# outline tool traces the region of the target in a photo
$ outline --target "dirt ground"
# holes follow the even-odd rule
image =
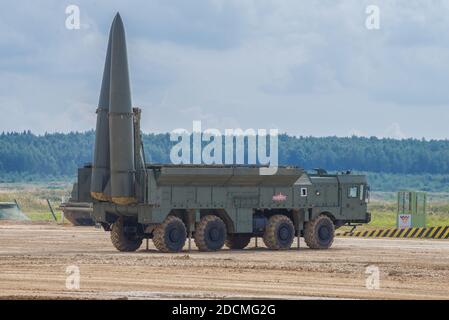
[[[248,249],[241,251],[231,251],[226,249],[216,253],[201,253],[195,250],[174,254],[163,254],[156,252],[150,240],[148,252],[144,243],[137,253],[121,253],[116,251],[110,243],[108,233],[92,227],[73,227],[48,224],[0,222],[0,299],[147,299],[210,298],[214,299],[243,298],[320,299],[330,298],[431,299],[449,299],[449,240],[382,239],[337,238],[332,248],[325,251],[308,250],[301,242],[301,250],[269,251],[262,247],[262,242],[259,238],[259,248],[255,248],[254,238]],[[80,272],[80,290],[66,289],[67,270],[68,266],[77,266]],[[379,267],[380,274],[380,289],[366,289],[367,266]]]

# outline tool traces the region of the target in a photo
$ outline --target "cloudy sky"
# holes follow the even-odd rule
[[[293,135],[340,136],[356,135],[402,138],[406,137],[449,138],[449,1],[411,0],[397,1],[323,0],[319,1],[275,0],[226,0],[194,1],[176,0],[108,1],[15,0],[1,3],[0,20],[0,131],[14,131],[31,130],[35,133],[81,131],[93,129],[110,24],[116,11],[120,11],[127,33],[129,63],[134,105],[144,108],[142,128],[147,132],[164,132],[179,128],[192,129],[192,120],[201,120],[204,128],[275,128]],[[81,22],[80,30],[67,30],[65,7],[73,4],[79,6]],[[377,5],[380,10],[380,30],[366,29],[367,5]]]

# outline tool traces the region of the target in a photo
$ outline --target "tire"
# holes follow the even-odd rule
[[[125,233],[125,226],[132,226],[133,224],[138,225],[135,223],[127,222],[123,217],[119,217],[112,226],[110,235],[112,243],[117,250],[124,252],[132,252],[137,250],[141,245],[143,239],[136,234],[138,233]]]
[[[228,248],[233,249],[239,249],[237,250],[243,249],[248,245],[251,239],[251,235],[239,234],[228,234],[225,244]]]
[[[327,216],[322,214],[307,223],[306,221],[304,232],[304,239],[308,247],[312,249],[326,249],[330,248],[332,244],[334,239],[334,235],[335,227],[333,221]]]
[[[263,237],[263,240],[267,248],[274,250],[286,250],[290,248],[294,239],[295,235],[295,231],[294,226],[292,222],[287,216],[283,215],[275,215],[269,218]]]
[[[223,246],[225,242],[227,233],[225,224],[222,219],[216,216],[212,215],[208,215],[203,217],[197,225],[196,225],[194,237],[195,243],[200,251],[215,251],[220,250]]]
[[[153,242],[155,246],[159,251],[167,253],[170,252],[180,252],[184,247],[187,235],[185,225],[181,219],[175,216],[168,216],[164,221],[164,222],[156,227],[153,233]]]

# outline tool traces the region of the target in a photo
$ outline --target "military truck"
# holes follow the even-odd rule
[[[368,188],[365,176],[349,174],[329,174],[321,169],[314,174],[309,174],[300,168],[288,166],[279,167],[275,173],[270,175],[263,174],[260,166],[230,165],[147,164],[144,157],[140,132],[140,109],[131,107],[131,101],[124,26],[118,13],[111,28],[97,116],[96,136],[93,163],[79,170],[78,183],[80,201],[93,202],[92,218],[110,232],[113,245],[120,251],[135,251],[141,246],[143,239],[152,239],[156,248],[163,252],[179,252],[184,248],[186,239],[193,237],[196,245],[200,251],[218,251],[225,245],[231,249],[244,249],[253,237],[262,237],[267,248],[275,250],[290,249],[295,237],[304,237],[306,244],[312,249],[327,249],[332,245],[335,229],[345,224],[370,222],[370,216],[367,210]]]
[[[133,251],[138,249],[145,238],[153,239],[155,247],[163,252],[178,252],[184,247],[187,237],[192,235],[199,251],[213,251],[221,249],[224,244],[231,249],[243,249],[248,245],[252,237],[262,237],[265,244],[269,249],[280,250],[290,248],[296,236],[304,237],[306,244],[312,249],[327,249],[332,245],[335,228],[352,223],[366,223],[370,221],[367,205],[369,191],[365,176],[349,174],[328,174],[321,170],[315,174],[309,174],[298,168],[290,167],[281,167],[275,176],[259,176],[257,167],[232,166],[158,165],[146,165],[139,173],[144,184],[140,186],[142,191],[136,204],[122,205],[88,198],[84,201],[93,201],[93,217],[107,231],[111,231],[111,241],[119,251]],[[90,189],[90,166],[86,166],[81,173],[85,182],[84,188]]]

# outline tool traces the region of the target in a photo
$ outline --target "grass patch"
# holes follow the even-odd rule
[[[375,199],[369,203],[368,210],[371,214],[371,223],[363,225],[357,227],[358,232],[359,231],[382,228],[394,228],[398,225],[396,224],[397,214],[397,205],[393,195],[384,195],[380,197],[376,194]],[[449,205],[446,199],[439,194],[435,195],[429,194],[430,201],[428,203],[427,208],[426,227],[442,226],[449,226]],[[340,231],[347,231],[351,229],[350,227],[341,227]]]
[[[10,183],[0,184],[0,202],[10,202],[17,201],[22,212],[28,216],[32,221],[55,221],[48,206],[47,199],[49,200],[59,221],[61,220],[61,211],[56,209],[62,201],[69,196],[72,187],[70,183],[64,182],[50,182],[46,183]]]
[[[47,211],[36,211],[26,212],[25,214],[33,221],[54,221],[54,219],[51,213],[50,214],[50,210],[45,210]],[[55,215],[57,219],[58,222],[62,221],[62,211],[59,210],[55,210]]]

